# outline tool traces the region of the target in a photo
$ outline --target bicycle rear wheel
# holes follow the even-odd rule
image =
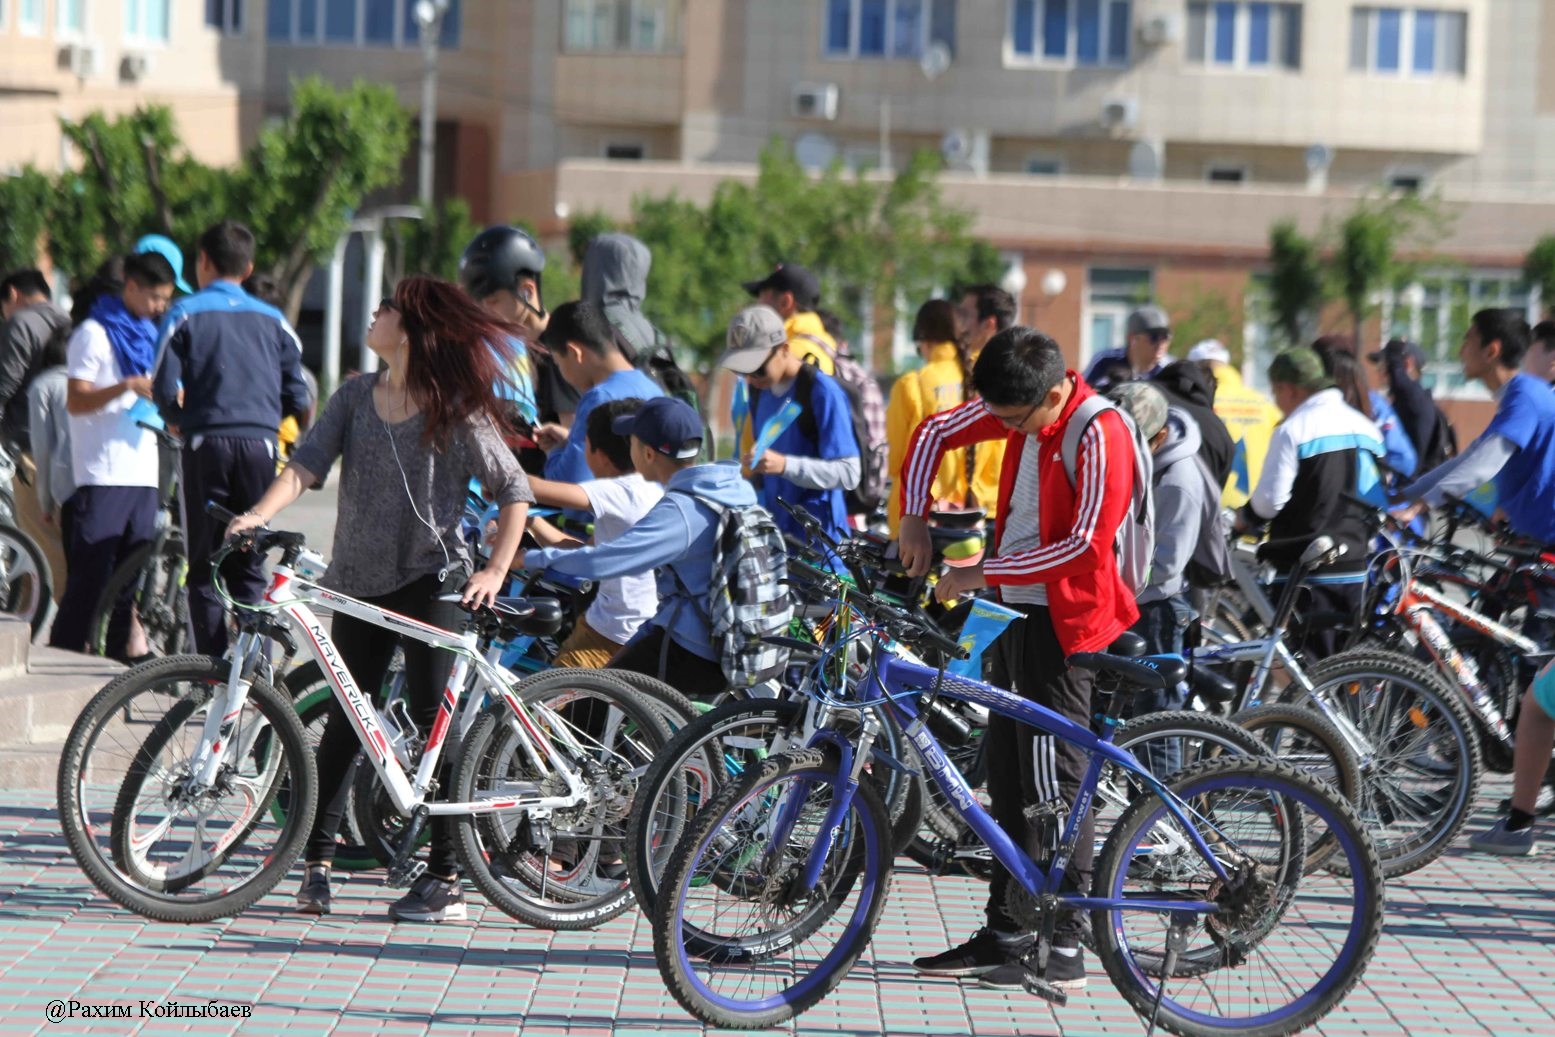
[[[633,901],[626,880],[626,823],[638,785],[651,760],[669,739],[657,706],[604,671],[572,670],[537,674],[513,689],[533,718],[524,724],[502,705],[489,710],[475,723],[461,748],[453,789],[459,802],[564,795],[568,790],[563,778],[548,766],[538,766],[527,750],[524,732],[538,728],[581,775],[588,792],[585,803],[556,812],[542,825],[523,812],[488,813],[460,818],[457,847],[469,876],[495,906],[527,924],[546,929],[590,929],[628,910]]]
[[[1469,818],[1482,772],[1477,733],[1461,697],[1427,666],[1397,653],[1362,649],[1334,655],[1308,672],[1316,696],[1342,721],[1363,737],[1370,753],[1359,760],[1361,784],[1357,808],[1372,837],[1388,877],[1411,873],[1440,857]]]
[[[9,523],[0,523],[0,614],[28,622],[33,637],[37,635],[47,616],[52,600],[52,574],[48,562],[37,543],[24,531]]]
[[[1275,703],[1244,710],[1232,716],[1230,721],[1244,728],[1262,741],[1273,755],[1329,785],[1352,804],[1360,802],[1361,778],[1359,764],[1337,729],[1315,710],[1281,703]],[[1309,846],[1306,870],[1311,871],[1323,866],[1337,848],[1331,833],[1325,833]]]
[[[300,854],[316,806],[317,786],[314,762],[292,705],[261,680],[253,681],[245,706],[226,732],[225,762],[212,788],[190,787],[191,765],[211,703],[224,688],[229,664],[213,657],[178,656],[149,663],[124,673],[100,692],[77,719],[62,753],[57,786],[62,827],[73,856],[91,881],[106,895],[138,914],[161,921],[198,922],[237,913],[273,889]],[[277,800],[285,804],[278,821],[270,808]]]
[[[98,655],[107,655],[107,635],[115,605],[130,585],[136,586],[133,608],[145,635],[149,652],[160,657],[181,654],[189,645],[189,606],[186,582],[188,562],[181,534],[169,534],[159,551],[155,542],[142,545],[115,569],[96,604],[89,629],[91,650]]]
[[[726,784],[689,825],[671,859],[653,915],[655,957],[669,990],[691,1014],[710,1025],[748,1029],[772,1027],[798,1015],[833,991],[865,950],[883,909],[889,885],[892,837],[885,807],[869,782],[856,785],[841,816],[830,816],[845,777],[835,748],[800,750],[771,757],[739,782]],[[832,836],[814,888],[806,888],[801,875],[815,846],[826,831]],[[779,821],[789,822],[785,831],[774,830]]]
[[[1384,907],[1382,867],[1356,811],[1331,789],[1294,767],[1267,758],[1243,757],[1214,761],[1180,772],[1166,784],[1187,807],[1189,822],[1228,876],[1223,880],[1191,842],[1190,828],[1170,813],[1164,800],[1153,795],[1135,803],[1115,827],[1097,863],[1095,895],[1108,898],[1214,903],[1216,912],[1104,909],[1091,914],[1099,958],[1119,992],[1147,1020],[1158,1007],[1157,1025],[1183,1037],[1282,1037],[1311,1026],[1337,1006],[1360,979],[1380,937]],[[1303,872],[1310,828],[1332,833],[1345,871]],[[1189,847],[1173,855],[1172,867],[1139,868],[1139,860],[1159,858],[1154,850],[1165,843]],[[1167,970],[1164,953],[1175,927],[1182,957],[1194,967]]]

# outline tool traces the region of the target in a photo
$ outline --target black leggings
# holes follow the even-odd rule
[[[650,625],[646,631],[641,633],[619,651],[607,665],[607,669],[616,669],[643,674],[663,681],[693,700],[706,701],[726,692],[729,686],[719,661],[706,659],[688,650],[673,640],[662,627]]]
[[[330,697],[326,724],[317,752],[320,808],[306,846],[306,862],[333,861],[348,792],[359,760],[360,741],[337,698]],[[384,628],[337,613],[330,634],[343,662],[361,689],[381,708],[383,682],[399,639]],[[414,639],[405,639],[405,698],[411,716],[424,738],[430,732],[441,696],[453,667],[453,655]],[[440,627],[456,630],[462,617],[457,603],[436,601],[438,595],[459,591],[466,579],[458,573],[441,584],[435,575],[424,576],[391,593],[359,600]],[[428,869],[434,875],[450,875],[458,873],[451,818],[432,818]],[[439,766],[440,789],[445,797],[449,791],[449,758],[446,750]]]

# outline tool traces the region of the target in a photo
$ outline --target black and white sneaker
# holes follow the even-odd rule
[[[1028,936],[1014,941],[1003,940],[987,927],[978,930],[966,943],[936,955],[914,959],[913,966],[920,974],[953,977],[974,977],[983,975],[1012,962],[1018,963],[1020,957],[1030,949],[1032,938]]]
[[[1545,817],[1555,813],[1555,789],[1548,785],[1542,785],[1538,791],[1534,813],[1538,817]],[[1505,815],[1511,811],[1511,801],[1509,797],[1500,801],[1498,813]]]
[[[389,907],[388,914],[395,921],[430,923],[467,919],[467,909],[459,878],[451,881],[424,874],[413,885],[408,893]]]
[[[1067,956],[1055,949],[1050,953],[1046,978],[1056,988],[1070,992],[1082,991],[1086,985],[1086,969],[1083,949]],[[1014,960],[982,975],[978,985],[988,989],[1015,991],[1024,991],[1024,979],[1028,966],[1020,960]],[[1033,961],[1030,967],[1035,968]]]
[[[328,915],[331,910],[331,900],[330,867],[323,865],[311,865],[306,868],[304,880],[296,896],[296,908],[299,913],[322,915]]]

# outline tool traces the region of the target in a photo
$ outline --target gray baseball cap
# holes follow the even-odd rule
[[[726,341],[727,348],[718,365],[740,375],[751,375],[760,371],[775,348],[787,342],[787,333],[783,319],[776,311],[766,305],[754,305],[741,310],[729,323]]]
[[[1169,331],[1170,325],[1166,312],[1158,306],[1148,305],[1136,309],[1129,314],[1126,323],[1126,334],[1143,334],[1155,331]]]

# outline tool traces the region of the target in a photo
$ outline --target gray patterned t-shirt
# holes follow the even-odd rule
[[[425,414],[391,425],[384,422],[374,408],[372,390],[381,374],[351,378],[337,390],[292,456],[292,462],[321,478],[338,458],[342,458],[338,515],[331,562],[322,584],[351,596],[376,596],[394,591],[421,577],[446,569],[451,573],[472,571],[472,557],[461,528],[468,483],[478,478],[488,498],[501,505],[535,500],[526,477],[496,429],[484,420],[473,420],[453,432],[441,450],[424,443]]]

